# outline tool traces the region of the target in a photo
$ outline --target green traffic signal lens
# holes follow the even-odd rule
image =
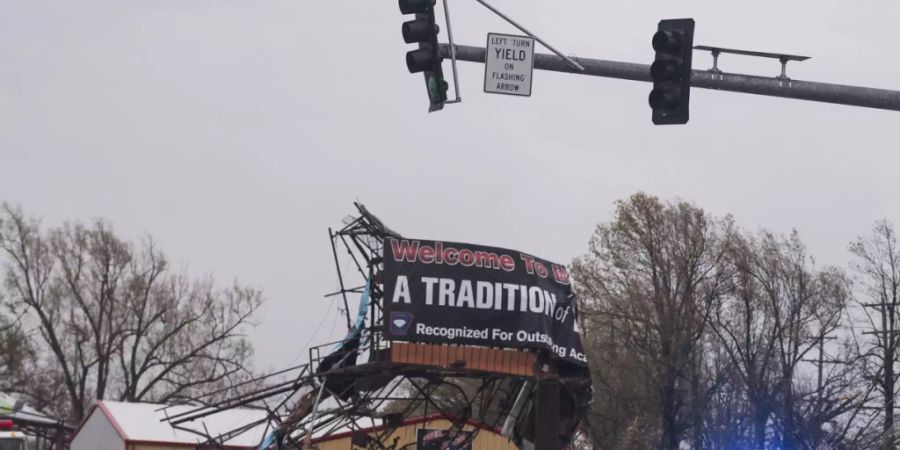
[[[438,84],[436,77],[431,76],[427,78],[427,89],[429,97],[432,103],[439,97],[439,89]]]
[[[430,102],[433,104],[443,103],[446,99],[446,93],[448,89],[448,84],[444,81],[435,76],[429,74],[426,78],[426,84]]]

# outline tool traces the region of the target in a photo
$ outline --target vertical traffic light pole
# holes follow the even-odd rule
[[[900,111],[900,91],[795,80],[785,80],[776,78],[719,72],[715,73],[704,70],[691,70],[690,85],[695,88],[707,89],[829,103],[887,110]],[[574,69],[560,57],[550,54],[537,54],[533,55],[535,69],[645,82],[652,82],[650,65],[585,58],[571,57],[586,69],[582,71]],[[485,48],[473,46],[456,46],[456,58],[461,61],[485,63]],[[449,48],[444,44],[440,44],[441,55],[449,55]]]

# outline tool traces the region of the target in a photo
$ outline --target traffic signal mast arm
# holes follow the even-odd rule
[[[698,70],[692,70],[690,83],[692,87],[830,103],[897,111],[900,111],[900,91],[805,81],[780,79],[776,78]],[[650,65],[571,57],[586,69],[581,71],[573,67],[556,55],[534,53],[534,69],[572,73],[647,82],[652,82]],[[484,63],[486,49],[482,47],[457,45],[456,50],[456,58],[463,61]],[[439,49],[442,56],[449,57],[449,45],[440,43]]]

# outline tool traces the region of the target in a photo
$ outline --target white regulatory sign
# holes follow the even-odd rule
[[[533,69],[534,39],[530,37],[489,33],[487,39],[487,50],[485,68],[484,91],[488,93],[494,93],[525,96],[531,96]]]

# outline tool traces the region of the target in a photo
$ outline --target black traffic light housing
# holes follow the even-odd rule
[[[402,35],[406,43],[418,43],[419,48],[408,52],[406,56],[406,63],[410,73],[423,72],[430,104],[429,112],[442,109],[447,98],[448,85],[444,79],[438,45],[438,38],[439,28],[436,22],[434,11],[436,0],[399,0],[399,6],[402,14],[415,14],[415,19],[404,23],[402,27]]]
[[[653,110],[652,120],[655,125],[672,124],[686,124],[689,119],[689,106],[692,63],[693,38],[695,23],[693,19],[671,19],[660,21],[651,43],[655,51],[655,60],[651,66],[651,76],[654,86],[649,98],[650,105]]]

